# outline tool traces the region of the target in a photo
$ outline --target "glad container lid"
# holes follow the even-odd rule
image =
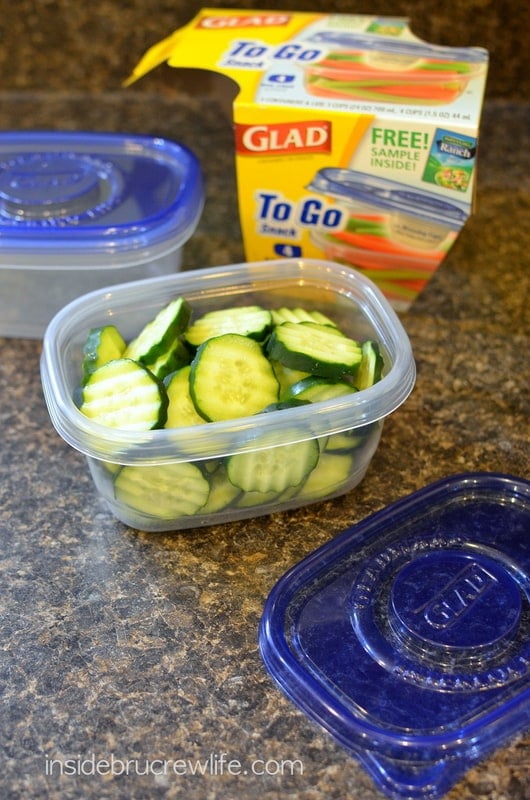
[[[202,212],[203,188],[199,162],[193,153],[181,145],[161,138],[121,134],[34,131],[0,133],[0,267],[44,268],[108,266],[122,266],[154,260],[180,247],[193,231]]]
[[[459,229],[469,216],[469,210],[466,206],[435,197],[432,193],[409,187],[398,182],[369,175],[353,170],[331,167],[321,169],[315,176],[307,188],[351,203],[366,204],[388,211],[409,215],[421,220],[446,224]]]
[[[467,48],[447,47],[439,45],[432,45],[422,41],[401,40],[375,34],[368,34],[332,31],[320,31],[310,36],[307,40],[329,48],[333,47],[350,48],[369,51],[380,51],[399,56],[409,56],[419,58],[432,58],[450,61],[461,61],[473,63],[486,63],[488,58],[487,51],[482,48]]]
[[[497,473],[468,473],[441,480],[375,514],[340,534],[290,570],[274,587],[266,603],[260,627],[260,646],[265,665],[288,697],[312,719],[318,722],[364,764],[382,791],[394,798],[436,798],[448,791],[472,765],[530,724],[530,481]]]

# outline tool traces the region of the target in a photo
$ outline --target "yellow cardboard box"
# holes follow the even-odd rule
[[[205,8],[188,24],[147,51],[128,82],[132,82],[166,60],[171,67],[207,69],[231,78],[239,88],[233,107],[239,209],[246,256],[249,261],[289,257],[325,258],[358,268],[376,282],[398,310],[407,309],[449,250],[473,208],[479,127],[488,65],[488,52],[481,48],[449,48],[427,44],[412,34],[407,19],[372,16]]]

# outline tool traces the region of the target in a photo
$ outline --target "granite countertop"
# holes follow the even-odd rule
[[[402,319],[413,345],[418,371],[416,388],[406,404],[387,420],[378,451],[362,484],[346,496],[299,510],[216,527],[178,533],[148,534],[130,529],[114,519],[96,493],[84,458],[65,444],[53,430],[43,401],[39,371],[40,341],[0,339],[0,500],[1,683],[2,691],[0,796],[28,800],[137,800],[160,798],[271,800],[278,797],[305,800],[379,800],[383,798],[361,766],[286,700],[264,670],[257,648],[257,630],[265,599],[277,579],[301,558],[356,521],[432,481],[458,472],[484,470],[528,476],[528,395],[530,223],[530,106],[492,99],[485,107],[480,154],[477,210],[427,289]],[[0,109],[1,128],[56,128],[129,131],[165,135],[191,145],[205,166],[208,199],[198,231],[184,249],[185,269],[243,260],[236,206],[231,129],[215,102],[150,91],[148,87],[89,96],[70,92],[3,94]],[[529,799],[530,738],[521,736],[472,769],[448,796],[452,800]],[[159,760],[212,758],[205,775],[163,773]],[[231,775],[220,767],[222,754],[247,768],[255,758],[269,763],[269,774]],[[111,759],[129,763],[129,775],[91,775],[91,760]],[[58,769],[67,759],[84,760],[84,768]],[[144,775],[146,760],[153,764],[152,774]]]

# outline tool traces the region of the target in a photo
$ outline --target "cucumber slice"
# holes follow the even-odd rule
[[[294,308],[283,307],[272,310],[272,320],[274,325],[279,325],[285,322],[299,323],[302,322],[314,322],[332,327],[336,327],[336,323],[319,311],[314,309],[309,310],[298,307]]]
[[[255,491],[242,493],[236,504],[236,508],[249,508],[274,504],[274,507],[277,508],[297,495],[299,491],[299,486],[294,487],[288,487],[285,491],[281,492],[272,491],[266,492]]]
[[[200,510],[200,515],[216,513],[224,509],[228,509],[234,505],[241,494],[241,490],[230,482],[223,466],[207,477],[210,485],[210,490],[207,502]]]
[[[89,377],[82,391],[82,401],[80,409],[86,416],[104,425],[125,430],[146,430],[163,427],[167,417],[168,398],[164,385],[145,367],[132,359],[123,358],[113,360],[95,370]]]
[[[207,313],[192,324],[185,333],[186,339],[193,347],[198,347],[208,339],[228,333],[236,333],[263,342],[270,332],[272,325],[272,317],[271,312],[256,305],[243,307],[234,307],[227,309],[219,309]]]
[[[137,511],[162,519],[170,519],[197,514],[207,501],[210,489],[209,484],[199,468],[190,462],[181,462],[150,466],[124,466],[114,480],[114,493],[117,501]]]
[[[226,334],[206,340],[199,348],[191,364],[190,384],[191,396],[197,411],[209,421],[220,421],[253,415],[277,400],[279,386],[270,363],[264,354],[259,343],[250,338],[237,334]]]
[[[279,493],[273,490],[268,492],[254,491],[242,493],[236,504],[237,508],[250,508],[267,504],[278,501]]]
[[[168,375],[189,364],[191,360],[190,354],[185,344],[178,336],[165,352],[152,364],[147,364],[147,366],[159,379],[164,380]]]
[[[307,321],[300,324],[304,324],[307,331],[312,329],[318,332],[322,327],[326,333],[336,335],[334,336],[346,337],[342,330],[335,325],[331,325],[323,324],[312,321]]]
[[[113,325],[106,325],[100,327],[92,328],[88,334],[83,349],[83,359],[82,363],[83,377],[83,383],[99,367],[110,361],[121,357],[126,349],[126,343],[117,328]]]
[[[227,473],[231,482],[246,492],[258,492],[265,494],[272,492],[281,493],[289,487],[300,485],[315,467],[319,459],[320,451],[316,438],[238,454],[229,457],[227,464]]]
[[[280,398],[283,402],[294,401],[292,400],[304,401],[313,403],[336,398],[356,392],[358,390],[345,380],[338,381],[334,381],[316,376],[311,376],[301,380],[290,387]]]
[[[352,473],[354,465],[354,460],[351,454],[333,453],[323,452],[315,469],[311,472],[297,497],[312,500],[326,497],[339,491],[345,487]]]
[[[187,365],[166,378],[165,384],[169,402],[165,427],[170,428],[202,424],[207,422],[197,411],[190,394],[190,378],[191,367]]]
[[[341,432],[330,435],[325,446],[325,451],[336,453],[341,452],[348,453],[352,453],[365,443],[367,437],[356,434],[355,429],[354,430]]]
[[[355,374],[362,358],[362,351],[358,342],[345,336],[335,328],[315,323],[295,323],[287,322],[273,329],[267,347],[269,357],[280,362],[289,368],[304,371],[334,380],[340,380],[343,376]]]
[[[293,384],[301,380],[309,375],[308,372],[290,369],[278,361],[271,359],[271,363],[280,386],[280,396]]]
[[[173,300],[158,312],[154,319],[145,325],[136,338],[131,341],[125,351],[124,356],[148,365],[153,364],[171,349],[174,341],[186,328],[191,318],[191,308],[184,298],[180,297]]]
[[[296,398],[289,398],[271,404],[263,409],[261,413],[268,413],[273,411],[284,410],[310,404],[309,400],[300,399]]]
[[[382,371],[384,364],[377,342],[368,340],[362,343],[362,357],[355,381],[359,390],[368,388],[376,383],[381,379]]]

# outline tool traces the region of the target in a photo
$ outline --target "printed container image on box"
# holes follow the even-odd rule
[[[34,131],[0,133],[0,280],[2,284],[0,299],[0,336],[40,338],[53,315],[65,304],[84,293],[104,286],[173,272],[180,267],[183,246],[198,224],[204,201],[201,169],[195,154],[177,143],[154,137],[120,134]]]
[[[483,52],[470,49],[435,47],[419,42],[401,41],[368,34],[356,34],[323,32],[314,36],[309,40],[326,48],[325,55],[305,69],[306,89],[315,96],[342,98],[385,103],[401,103],[436,106],[452,103],[462,95],[470,80],[477,78],[484,71],[487,59]]]
[[[283,692],[311,719],[317,722],[365,766],[382,792],[397,800],[433,800],[444,795],[471,767],[530,726],[530,482],[519,477],[492,473],[468,473],[445,478],[396,502],[344,531],[289,570],[274,586],[266,602],[260,627],[260,646],[265,665]]]
[[[86,456],[94,482],[116,517],[132,527],[150,531],[175,530],[216,524],[302,506],[350,492],[364,477],[380,441],[384,420],[406,400],[415,382],[415,365],[408,336],[387,300],[372,282],[348,267],[320,260],[289,259],[208,268],[124,284],[90,293],[69,303],[51,321],[44,335],[41,372],[44,395],[54,428],[66,442]],[[82,413],[74,400],[82,382],[83,349],[89,330],[112,322],[128,342],[135,337],[147,322],[176,297],[186,299],[197,319],[212,311],[256,304],[265,309],[299,307],[320,312],[339,325],[346,338],[377,342],[384,364],[380,379],[372,385],[306,404],[293,404],[230,419],[143,431],[118,429],[104,425]],[[269,490],[241,488],[240,470],[247,474],[273,476]],[[308,451],[307,470],[298,477],[299,450]]]
[[[377,283],[391,300],[403,301],[425,286],[442,259],[452,246],[467,217],[465,206],[433,195],[419,188],[413,189],[404,184],[364,174],[353,170],[327,168],[319,171],[307,188],[335,200],[348,220],[340,231],[327,232],[323,229],[312,232],[312,239],[323,251],[327,258],[356,267]]]

